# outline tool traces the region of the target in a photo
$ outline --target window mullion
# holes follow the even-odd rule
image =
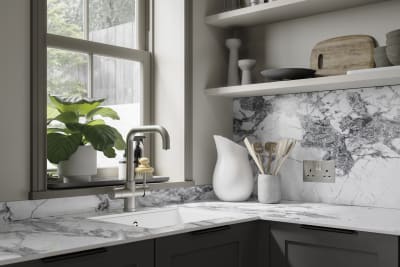
[[[88,97],[91,98],[92,98],[94,94],[93,81],[93,53],[89,53],[88,68]]]
[[[83,15],[84,19],[83,23],[84,31],[84,36],[85,40],[89,40],[89,0],[84,0],[83,3]]]

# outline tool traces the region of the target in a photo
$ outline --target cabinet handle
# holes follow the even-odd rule
[[[309,230],[320,231],[331,232],[344,234],[348,234],[353,235],[358,233],[357,231],[351,230],[342,229],[326,227],[317,226],[307,225],[301,225],[300,227],[303,229]]]
[[[192,235],[201,235],[205,234],[218,232],[223,231],[225,231],[230,229],[232,228],[228,225],[224,226],[217,227],[201,230],[191,232]]]
[[[68,254],[50,257],[42,259],[43,262],[46,263],[53,263],[55,262],[67,260],[82,257],[89,256],[97,254],[99,254],[107,252],[107,249],[105,248],[99,248],[97,249],[89,250],[85,251],[72,253]]]

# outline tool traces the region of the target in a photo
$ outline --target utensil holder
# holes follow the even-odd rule
[[[258,201],[261,203],[267,204],[278,203],[281,201],[281,189],[280,180],[279,176],[263,174],[259,174],[258,177]]]

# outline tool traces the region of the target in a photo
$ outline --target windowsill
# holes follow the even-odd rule
[[[91,195],[104,194],[108,194],[112,192],[114,188],[118,188],[118,186],[108,186],[106,187],[99,187],[76,189],[54,190],[48,190],[44,192],[30,192],[29,199],[34,200],[42,199],[57,198],[74,197]],[[182,188],[191,187],[195,185],[194,181],[183,181],[181,182],[169,182],[149,184],[147,186],[147,190],[159,190],[171,188]],[[143,192],[143,189],[139,184],[136,192]]]

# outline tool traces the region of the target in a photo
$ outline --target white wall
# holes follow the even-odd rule
[[[243,36],[245,45],[247,44],[245,49],[248,57],[257,59],[257,65],[254,73],[258,75],[259,81],[262,77],[258,74],[260,70],[267,68],[286,67],[309,67],[311,50],[320,41],[338,36],[357,34],[366,34],[375,37],[380,45],[385,45],[385,34],[391,30],[400,28],[400,20],[399,16],[400,8],[400,1],[395,0],[393,1],[386,1],[376,4],[368,5],[345,10],[312,16],[294,20],[275,23],[276,24],[262,25],[250,28]]]
[[[210,184],[212,180],[212,175],[216,160],[216,152],[213,135],[217,134],[232,138],[232,100],[215,98],[206,96],[204,90],[211,86],[218,86],[226,82],[227,60],[227,52],[225,46],[225,39],[228,35],[224,31],[208,26],[204,23],[205,16],[210,14],[217,10],[221,10],[222,0],[194,0],[193,3],[193,176],[196,184]]]
[[[30,77],[29,73],[30,67],[29,53],[30,41],[30,27],[29,23],[30,17],[30,1],[26,0],[2,0],[0,3],[0,32],[1,36],[0,47],[0,147],[1,154],[0,159],[0,200],[19,200],[28,198],[29,184],[30,179],[29,170],[30,166],[29,159],[30,144],[29,140],[30,136]]]
[[[154,51],[155,97],[154,101],[155,111],[154,115],[155,123],[166,127],[171,137],[171,149],[167,151],[161,150],[161,138],[157,136],[155,146],[155,165],[157,174],[169,176],[171,181],[184,181],[184,144],[185,140],[184,135],[184,103],[185,83],[184,32],[184,0],[154,0]]]

